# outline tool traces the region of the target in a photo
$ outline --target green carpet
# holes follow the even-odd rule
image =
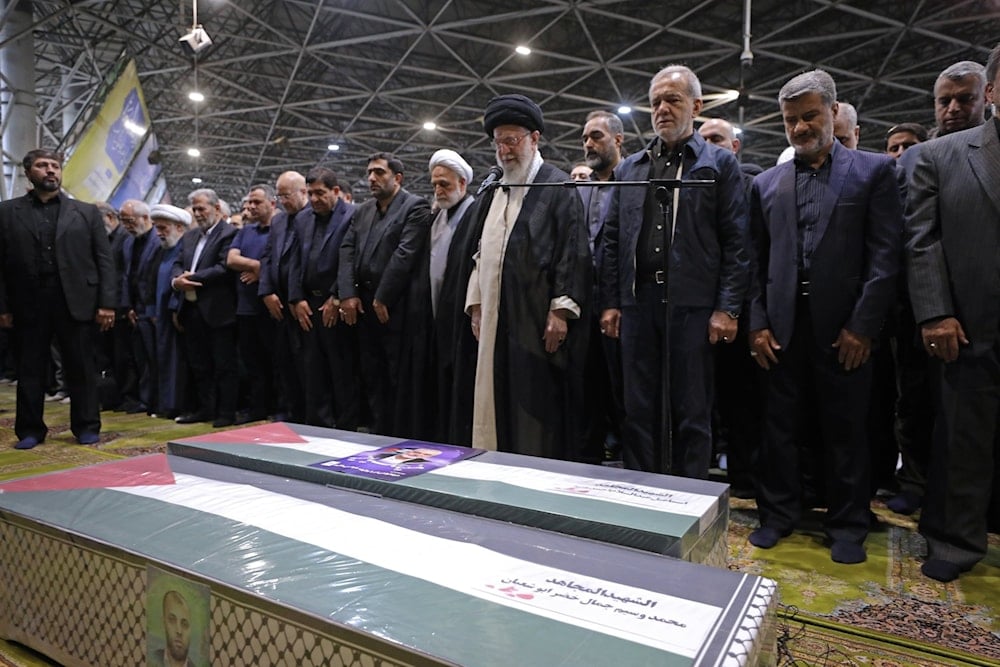
[[[922,667],[964,665],[1000,665],[1000,537],[991,534],[988,559],[954,583],[940,584],[919,573],[923,544],[912,519],[896,516],[879,503],[872,503],[880,524],[867,541],[868,560],[863,564],[850,566],[833,563],[823,542],[818,514],[773,550],[758,550],[746,540],[757,521],[753,501],[732,500],[728,541],[731,569],[765,576],[778,581],[782,606],[778,614],[779,665],[848,665],[888,667]],[[15,388],[0,384],[0,481],[124,457],[165,451],[167,441],[211,431],[210,424],[176,425],[172,421],[113,412],[102,412],[103,430],[97,446],[78,446],[68,429],[69,405],[46,403],[46,417],[51,433],[44,444],[27,452],[12,450]],[[54,664],[20,646],[0,642],[0,666],[47,667]]]

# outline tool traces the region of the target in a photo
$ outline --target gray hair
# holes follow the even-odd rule
[[[837,98],[836,85],[832,77],[825,70],[817,69],[797,75],[790,80],[780,89],[778,97],[779,104],[798,98],[805,94],[814,93],[818,94],[825,105],[833,105]]]
[[[619,116],[610,112],[602,110],[597,110],[589,113],[584,122],[588,122],[593,119],[600,119],[604,120],[609,130],[612,135],[619,134],[624,135],[624,126]]]
[[[700,81],[693,71],[685,65],[671,64],[658,71],[651,79],[649,91],[652,92],[652,88],[658,80],[665,77],[676,73],[680,73],[684,76],[687,83],[687,93],[693,99],[702,99],[702,90]]]
[[[949,66],[941,72],[935,81],[935,90],[938,83],[945,79],[955,81],[963,79],[967,77],[974,77],[978,82],[978,93],[983,94],[987,81],[986,72],[984,66],[974,61],[959,61]]]
[[[1000,42],[993,49],[989,55],[985,69],[986,78],[989,83],[995,83],[998,75],[998,69],[1000,69]],[[994,90],[993,92],[995,103],[996,105],[996,98],[1000,91]]]
[[[205,196],[209,205],[214,206],[220,203],[220,200],[217,194],[213,189],[207,188],[193,190],[188,196],[188,203],[193,204],[195,198]]]
[[[122,208],[129,205],[132,209],[133,215],[140,217],[148,217],[150,210],[148,205],[144,201],[135,199],[130,199],[123,202]]]
[[[840,101],[842,102],[838,102],[838,115],[842,115],[848,122],[851,128],[857,127],[858,121],[858,115],[855,107],[850,103]]]

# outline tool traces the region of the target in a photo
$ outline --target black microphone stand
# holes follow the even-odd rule
[[[665,249],[663,256],[663,274],[665,282],[663,304],[665,320],[661,344],[662,348],[661,381],[661,436],[662,440],[660,469],[671,475],[673,471],[673,440],[670,404],[670,317],[668,300],[669,274],[669,258],[673,241],[672,208],[671,194],[674,189],[691,187],[698,188],[714,187],[715,179],[650,179],[638,181],[592,181],[594,180],[532,183],[504,183],[498,180],[487,187],[487,193],[500,187],[506,191],[512,187],[563,187],[567,188],[588,187],[653,187],[655,197],[660,207],[664,227],[667,231]]]

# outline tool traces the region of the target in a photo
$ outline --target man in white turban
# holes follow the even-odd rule
[[[473,170],[462,156],[450,149],[440,149],[433,154],[428,165],[431,184],[434,190],[435,219],[431,228],[429,270],[431,301],[434,318],[437,396],[436,440],[466,445],[471,444],[471,421],[461,417],[471,415],[475,373],[474,361],[476,342],[470,331],[464,309],[465,294],[472,265],[473,249],[468,248],[469,214],[475,199],[467,190],[473,179]],[[458,359],[468,358],[471,353],[472,363],[456,363]]]

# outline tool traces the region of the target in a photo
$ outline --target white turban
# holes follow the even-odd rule
[[[473,175],[473,171],[470,165],[455,151],[448,149],[440,149],[434,153],[430,159],[428,168],[430,172],[437,166],[443,166],[451,170],[464,179],[467,185],[472,183]]]
[[[184,209],[168,204],[158,204],[151,207],[149,217],[154,220],[158,219],[172,222],[179,223],[185,226],[190,226],[192,221],[189,213]]]

